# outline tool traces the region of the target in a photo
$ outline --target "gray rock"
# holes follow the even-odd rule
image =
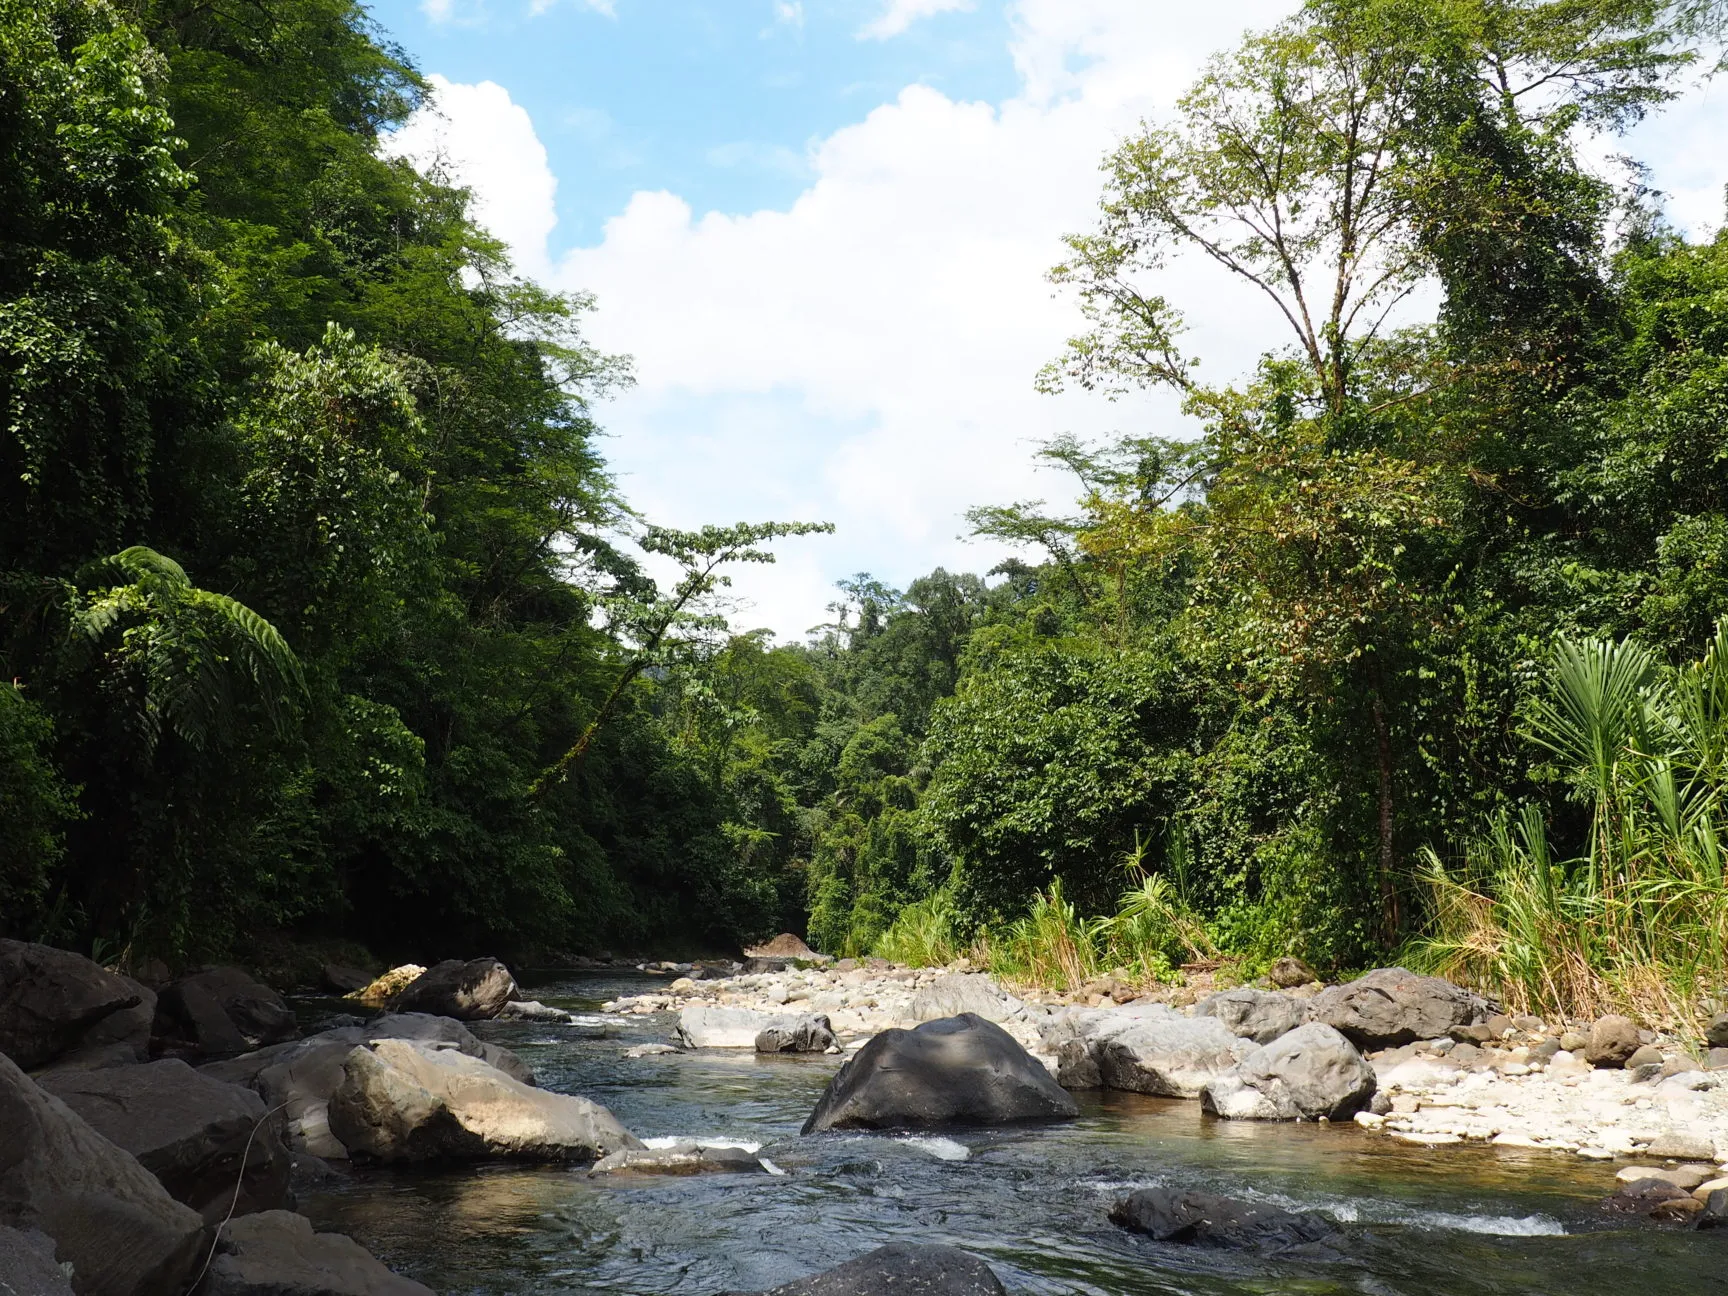
[[[1103,1034],[1132,1022],[1150,1019],[1163,1020],[1182,1020],[1182,1015],[1163,1003],[1148,1003],[1108,1009],[1070,1007],[1054,1013],[1038,1024],[1043,1048],[1057,1058],[1057,1081],[1066,1089],[1091,1089],[1103,1087],[1103,1082],[1094,1048]]]
[[[1638,1027],[1630,1019],[1619,1015],[1608,1015],[1599,1019],[1592,1025],[1583,1055],[1585,1061],[1596,1067],[1605,1068],[1622,1067],[1640,1046]]]
[[[777,1015],[748,1009],[692,1004],[681,1011],[677,1032],[682,1043],[688,1048],[727,1048],[754,1049],[757,1036],[765,1030],[785,1024],[790,1020]]]
[[[1284,994],[1241,987],[1220,992],[1208,997],[1195,1008],[1195,1015],[1216,1017],[1237,1036],[1250,1039],[1259,1044],[1266,1044],[1301,1025],[1307,1018],[1308,1005]]]
[[[910,1014],[913,1019],[924,1022],[970,1013],[988,1021],[999,1022],[1023,1015],[1026,1009],[1024,1002],[1002,991],[987,973],[946,973],[937,977],[932,984],[917,991],[911,1001]]]
[[[695,1140],[681,1140],[669,1147],[646,1149],[621,1149],[602,1158],[589,1170],[590,1176],[624,1172],[652,1174],[740,1173],[768,1173],[756,1155],[742,1148],[702,1144]]]
[[[0,1051],[25,1070],[36,1070],[78,1047],[94,1027],[114,1013],[137,1007],[142,998],[133,984],[77,954],[30,942],[0,939]]]
[[[1712,1047],[1728,1047],[1728,1011],[1715,1013],[1707,1023],[1704,1030],[1705,1043]]]
[[[1239,1201],[1208,1193],[1172,1188],[1140,1188],[1114,1204],[1108,1217],[1118,1226],[1149,1236],[1158,1241],[1221,1248],[1236,1248],[1275,1251],[1319,1240],[1338,1231],[1335,1223],[1319,1214],[1289,1212],[1272,1205]]]
[[[1728,1047],[1713,1047],[1708,1050],[1704,1065],[1706,1070],[1714,1071],[1728,1068]]]
[[[209,1056],[231,1055],[296,1038],[299,1034],[297,1020],[280,995],[236,967],[216,967],[174,980],[159,991],[155,1029],[157,1034]]]
[[[97,1133],[61,1101],[44,1091],[5,1057],[0,1057],[0,1227],[41,1232],[53,1240],[57,1259],[72,1265],[71,1283],[78,1296],[172,1296],[180,1291],[196,1262],[205,1224],[197,1213],[172,1199],[160,1183],[131,1156]]]
[[[10,1296],[74,1296],[67,1274],[56,1260],[53,1240],[40,1232],[0,1227],[0,1292]]]
[[[1311,1002],[1311,1019],[1334,1027],[1359,1048],[1373,1050],[1451,1034],[1453,1029],[1486,1018],[1494,1006],[1481,996],[1436,977],[1420,975],[1398,967],[1373,970],[1355,981],[1323,990]]]
[[[897,1243],[887,1245],[828,1271],[775,1288],[761,1296],[1006,1296],[1002,1285],[985,1262],[957,1248],[937,1245]]]
[[[1210,1083],[1201,1095],[1205,1109],[1224,1118],[1274,1120],[1345,1119],[1368,1106],[1377,1088],[1375,1071],[1341,1033],[1321,1023],[1308,1023],[1255,1050],[1239,1064]]]
[[[836,1046],[836,1039],[827,1015],[811,1014],[765,1028],[755,1037],[754,1046],[757,1053],[822,1053]]]
[[[394,1273],[352,1239],[336,1233],[315,1233],[309,1220],[291,1212],[276,1210],[237,1218],[224,1227],[202,1294],[206,1296],[434,1296],[428,1287]]]
[[[1078,1113],[1074,1100],[1024,1048],[997,1025],[971,1013],[926,1023],[910,1031],[891,1029],[875,1036],[835,1074],[803,1128],[804,1134],[831,1129],[925,1128],[958,1125],[988,1125],[1071,1119]]]
[[[1671,1129],[1658,1134],[1647,1147],[1646,1153],[1653,1158],[1686,1161],[1714,1162],[1717,1155],[1715,1143],[1709,1136],[1698,1132]]]
[[[1665,1061],[1662,1050],[1654,1045],[1646,1044],[1638,1047],[1625,1061],[1624,1066],[1630,1070],[1648,1066],[1660,1067]]]
[[[461,1021],[487,1020],[498,1016],[506,1004],[520,998],[520,991],[506,966],[496,959],[487,957],[464,961],[446,960],[434,965],[404,989],[393,1006],[399,1012],[417,1012],[449,1017]]]
[[[372,983],[374,975],[361,968],[335,963],[327,962],[321,967],[321,980],[322,988],[336,995],[346,995],[363,990]]]
[[[1319,979],[1315,970],[1299,958],[1292,956],[1284,956],[1274,960],[1268,971],[1268,977],[1272,984],[1280,988],[1287,989],[1309,984]]]
[[[353,1049],[345,1062],[344,1077],[328,1103],[329,1129],[353,1157],[387,1162],[490,1158],[542,1161],[592,1161],[619,1149],[642,1147],[605,1108],[584,1098],[548,1092],[521,1084],[486,1063],[452,1048],[412,1041],[387,1039]]]
[[[81,1072],[61,1072],[42,1077],[39,1083],[103,1136],[132,1155],[160,1181],[174,1199],[200,1212],[208,1223],[218,1222],[235,1203],[235,1214],[290,1207],[290,1156],[277,1133],[277,1119],[266,1120],[265,1103],[251,1090],[203,1075],[178,1060],[164,1059],[156,1062]]]
[[[1090,1046],[1102,1087],[1152,1095],[1197,1098],[1208,1084],[1252,1053],[1256,1045],[1233,1034],[1217,1017],[1143,1017],[1105,1027],[1092,1035]]]
[[[637,1059],[653,1056],[659,1056],[675,1054],[681,1051],[674,1046],[665,1043],[653,1042],[630,1047],[624,1050],[622,1056],[628,1059]]]
[[[524,1001],[514,1000],[505,1004],[497,1016],[497,1020],[530,1021],[560,1024],[570,1024],[573,1020],[572,1015],[565,1010],[549,1006],[537,1001]]]

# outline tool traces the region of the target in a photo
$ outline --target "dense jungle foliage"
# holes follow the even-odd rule
[[[1673,950],[1728,946],[1714,836],[1728,708],[1717,625],[1728,613],[1728,240],[1687,241],[1637,175],[1585,159],[1712,67],[1719,7],[1640,0],[1318,0],[1211,63],[1168,121],[1148,124],[1105,160],[1101,217],[1052,272],[1088,325],[1037,382],[1109,393],[1135,425],[1139,390],[1175,389],[1194,429],[1043,448],[1074,479],[1074,505],[980,504],[974,531],[1020,553],[982,577],[938,570],[897,591],[861,573],[804,645],[727,632],[712,601],[723,567],[804,526],[663,532],[629,514],[595,449],[594,403],[630,373],[581,339],[588,299],[552,296],[518,277],[456,190],[380,153],[379,138],[423,100],[421,78],[349,0],[254,0],[246,5],[0,0],[0,563],[7,690],[0,690],[0,928],[190,958],[266,929],[359,937],[386,951],[722,947],[791,927],[827,951],[939,958],[970,948],[1025,976],[1172,975],[1184,961],[1230,959],[1249,972],[1285,952],[1334,969],[1405,953],[1484,981],[1527,980],[1532,1004],[1628,994],[1620,969],[1661,964],[1672,988],[1697,974]],[[1208,257],[1251,287],[1288,340],[1240,384],[1209,386],[1157,275],[1172,256]],[[663,591],[626,554],[627,534],[686,573]],[[1675,887],[1687,890],[1686,939],[1638,944],[1674,916]],[[1530,972],[1549,955],[1589,969],[1564,987]],[[1606,923],[1614,955],[1554,943]]]

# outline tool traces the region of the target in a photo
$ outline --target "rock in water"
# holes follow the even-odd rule
[[[681,1042],[688,1048],[729,1048],[754,1049],[758,1035],[766,1030],[790,1024],[790,1018],[749,1009],[690,1004],[682,1010],[677,1030]]]
[[[80,955],[34,943],[0,939],[0,1051],[25,1070],[39,1069],[77,1046],[88,1031],[110,1015],[138,1006],[142,997],[133,985]]]
[[[1601,1068],[1622,1067],[1641,1045],[1637,1025],[1625,1016],[1609,1015],[1597,1020],[1592,1026],[1584,1051],[1584,1059],[1593,1066]]]
[[[1377,1086],[1374,1069],[1339,1031],[1320,1023],[1309,1023],[1286,1033],[1248,1055],[1240,1064],[1213,1080],[1201,1094],[1205,1109],[1225,1118],[1238,1119],[1288,1120],[1325,1118],[1343,1120],[1369,1105]]]
[[[1256,1044],[1266,1044],[1301,1025],[1307,1018],[1307,1004],[1283,994],[1244,987],[1215,993],[1195,1007],[1195,1016],[1213,1016],[1223,1022],[1235,1035],[1253,1040]]]
[[[389,1005],[412,983],[425,974],[426,968],[416,964],[406,964],[392,968],[371,981],[362,988],[348,993],[343,997],[374,1007],[382,1008]]]
[[[828,1271],[775,1288],[761,1296],[1006,1296],[1002,1285],[985,1262],[961,1250],[946,1246],[897,1243],[885,1246]]]
[[[1162,1241],[1213,1247],[1279,1250],[1318,1240],[1336,1232],[1336,1224],[1320,1214],[1290,1212],[1271,1205],[1238,1201],[1220,1196],[1172,1188],[1146,1188],[1134,1192],[1115,1203],[1108,1216],[1114,1224]]]
[[[918,991],[911,1001],[910,1016],[922,1022],[969,1013],[993,1022],[1000,1022],[1024,1014],[1024,1002],[1002,991],[988,974],[947,973],[937,977],[932,984]]]
[[[519,999],[520,992],[509,970],[496,958],[481,958],[467,961],[445,960],[428,970],[403,990],[394,1006],[398,1012],[420,1012],[449,1017],[462,1021],[487,1020],[496,1017],[509,1002]]]
[[[523,1021],[531,1021],[561,1024],[571,1024],[573,1020],[572,1014],[564,1010],[546,1005],[538,1001],[513,1001],[507,1003],[497,1016],[498,1020]]]
[[[322,988],[332,993],[346,996],[362,991],[374,981],[373,975],[360,968],[326,961],[321,968]]]
[[[1071,1119],[1078,1113],[1074,1100],[1024,1048],[1001,1028],[971,1013],[926,1023],[910,1031],[891,1029],[875,1036],[834,1075],[801,1133],[832,1129],[926,1128],[953,1125],[989,1125]]]
[[[155,1177],[4,1058],[0,1056],[0,1226],[46,1234],[53,1241],[57,1258],[73,1265],[71,1283],[78,1296],[170,1296],[181,1291],[197,1259],[205,1223],[197,1213],[173,1200]]]
[[[1437,977],[1420,975],[1398,967],[1373,970],[1354,982],[1327,988],[1311,1001],[1311,1019],[1334,1027],[1360,1049],[1372,1050],[1446,1036],[1453,1028],[1486,1019],[1494,1006],[1481,996]]]
[[[488,1064],[454,1049],[412,1041],[387,1039],[352,1049],[344,1065],[344,1077],[328,1104],[329,1129],[353,1157],[387,1161],[417,1161],[492,1157],[542,1161],[593,1160],[620,1149],[643,1147],[603,1106],[582,1098],[553,1093],[521,1084]]]
[[[201,1296],[434,1296],[426,1286],[393,1273],[351,1238],[335,1233],[314,1233],[310,1221],[292,1212],[277,1210],[239,1217],[225,1226]]]
[[[296,1038],[299,1034],[297,1020],[281,996],[236,967],[218,967],[181,978],[165,986],[158,996],[156,1033],[207,1055],[230,1055]]]
[[[1218,1018],[1202,1016],[1190,1019],[1175,1015],[1102,1013],[1085,1027],[1077,1046],[1068,1047],[1073,1060],[1059,1053],[1061,1064],[1083,1073],[1088,1061],[1095,1069],[1102,1087],[1152,1095],[1197,1098],[1206,1085],[1250,1054],[1256,1046],[1232,1033]]]
[[[174,1199],[200,1212],[208,1223],[220,1221],[234,1202],[237,1176],[240,1184],[236,1214],[290,1206],[290,1158],[276,1131],[277,1119],[265,1120],[265,1103],[251,1090],[201,1074],[178,1060],[164,1059],[157,1062],[96,1070],[52,1073],[41,1078],[40,1086],[63,1102],[103,1136],[132,1155],[160,1181]]]
[[[822,1053],[838,1045],[827,1015],[811,1014],[768,1027],[757,1034],[753,1043],[757,1053]]]
[[[67,1277],[56,1261],[53,1240],[37,1230],[25,1232],[0,1226],[0,1291],[12,1296],[73,1296],[73,1290]]]
[[[688,1174],[718,1172],[741,1173],[768,1173],[756,1155],[743,1148],[702,1144],[695,1140],[681,1140],[671,1146],[646,1149],[623,1149],[603,1157],[589,1171],[591,1176],[622,1172],[657,1174]]]

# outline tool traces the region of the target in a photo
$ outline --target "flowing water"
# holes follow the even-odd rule
[[[1365,1296],[1473,1296],[1602,1292],[1643,1296],[1728,1292],[1728,1238],[1606,1218],[1596,1205],[1611,1187],[1611,1168],[1547,1154],[1472,1147],[1417,1149],[1347,1126],[1230,1123],[1203,1118],[1197,1104],[1118,1094],[1081,1095],[1081,1119],[1070,1124],[917,1137],[797,1134],[839,1059],[694,1053],[624,1059],[627,1046],[671,1038],[671,1016],[619,1019],[599,1015],[600,1002],[659,983],[616,975],[565,978],[531,987],[535,997],[583,1015],[580,1026],[484,1023],[476,1031],[521,1053],[546,1087],[599,1100],[641,1138],[684,1136],[756,1145],[781,1174],[589,1178],[583,1169],[491,1166],[434,1171],[360,1170],[301,1200],[318,1227],[347,1232],[389,1263],[444,1294],[688,1293],[759,1290],[833,1266],[891,1240],[956,1244],[989,1260],[1011,1293],[1358,1294]],[[1325,1213],[1345,1225],[1335,1242],[1276,1257],[1157,1244],[1112,1226],[1105,1214],[1125,1189],[1156,1184],[1184,1185]]]

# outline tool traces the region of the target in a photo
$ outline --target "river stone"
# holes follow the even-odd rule
[[[569,1024],[573,1022],[572,1013],[537,1001],[514,1001],[507,1002],[497,1016],[498,1020]]]
[[[781,1022],[764,1029],[755,1037],[754,1048],[757,1053],[822,1053],[838,1045],[828,1017],[820,1014],[812,1014]]]
[[[1334,1222],[1316,1213],[1286,1211],[1272,1205],[1239,1201],[1208,1193],[1163,1187],[1139,1189],[1116,1202],[1108,1215],[1112,1222],[1124,1228],[1151,1236],[1154,1240],[1211,1247],[1278,1250],[1318,1240],[1337,1232]]]
[[[427,969],[418,964],[404,964],[387,970],[361,989],[347,993],[344,997],[372,1007],[381,1008],[388,1006],[410,985],[425,973]]]
[[[643,1146],[605,1108],[584,1098],[548,1092],[519,1083],[488,1064],[452,1048],[406,1040],[386,1039],[352,1049],[345,1063],[345,1075],[328,1104],[330,1130],[353,1157],[384,1161],[497,1158],[543,1161],[594,1160],[616,1150]]]
[[[954,1247],[894,1242],[823,1273],[777,1287],[760,1296],[1006,1296],[1001,1284],[986,1262]]]
[[[53,1240],[41,1232],[0,1227],[0,1292],[12,1296],[73,1296],[73,1290],[65,1272],[56,1260]]]
[[[754,1049],[758,1034],[770,1028],[787,1024],[789,1019],[776,1015],[749,1009],[693,1004],[682,1009],[677,1030],[680,1040],[689,1048],[725,1048]]]
[[[142,999],[134,985],[80,955],[44,945],[14,940],[0,940],[0,1051],[25,1070],[39,1069],[75,1048],[96,1025],[113,1014],[136,1007]]]
[[[1025,1014],[1025,1003],[1002,991],[987,973],[946,973],[937,977],[932,984],[917,991],[911,1000],[910,1015],[915,1021],[924,1022],[969,1013],[993,1022],[999,1022]]]
[[[626,1172],[656,1174],[735,1173],[768,1173],[755,1154],[738,1147],[705,1145],[695,1140],[680,1140],[671,1146],[641,1149],[621,1149],[602,1158],[589,1171],[590,1175]]]
[[[1592,1025],[1583,1055],[1585,1061],[1598,1068],[1622,1067],[1641,1045],[1637,1025],[1625,1016],[1610,1014],[1599,1019]]]
[[[1241,987],[1213,994],[1196,1006],[1194,1015],[1217,1017],[1236,1035],[1263,1045],[1300,1026],[1307,1018],[1307,1004],[1280,993]]]
[[[297,1020],[280,995],[238,968],[217,966],[170,982],[159,992],[155,1028],[156,1034],[191,1051],[211,1056],[231,1055],[294,1039],[299,1035]]]
[[[1708,1021],[1704,1030],[1704,1040],[1707,1045],[1713,1047],[1728,1047],[1728,1011],[1715,1013]]]
[[[310,1220],[286,1210],[273,1210],[237,1218],[224,1226],[201,1296],[433,1296],[430,1288],[392,1272],[351,1238],[336,1233],[314,1233]]]
[[[321,968],[321,980],[322,988],[334,994],[346,996],[363,990],[374,981],[372,974],[361,968],[327,961]]]
[[[44,1233],[53,1240],[57,1259],[72,1264],[71,1283],[78,1296],[171,1296],[180,1292],[195,1263],[204,1235],[204,1222],[196,1212],[173,1200],[155,1177],[5,1058],[0,1056],[0,1226]]]
[[[1103,1081],[1095,1051],[1099,1039],[1111,1030],[1145,1019],[1182,1020],[1182,1015],[1168,1005],[1160,1003],[1137,1004],[1107,1009],[1068,1007],[1051,1014],[1038,1024],[1043,1049],[1056,1057],[1058,1082],[1067,1090],[1102,1088]]]
[[[1683,1200],[1699,1205],[1689,1192],[1663,1180],[1654,1178],[1641,1178],[1635,1181],[1621,1184],[1615,1193],[1604,1199],[1601,1205],[1604,1210],[1631,1215],[1650,1215],[1666,1203]]]
[[[744,950],[745,957],[800,959],[808,960],[818,957],[801,938],[791,933],[781,933],[770,941]]]
[[[1440,978],[1416,974],[1400,967],[1373,970],[1355,981],[1322,990],[1311,1002],[1311,1019],[1334,1027],[1360,1049],[1374,1050],[1447,1035],[1454,1029],[1486,1018],[1494,1008],[1485,998]]]
[[[1341,1033],[1321,1023],[1309,1023],[1286,1033],[1270,1044],[1262,1045],[1231,1070],[1213,1080],[1201,1094],[1205,1109],[1225,1118],[1272,1120],[1319,1119],[1344,1120],[1368,1105],[1377,1088],[1374,1070]]]
[[[399,1012],[418,1012],[448,1017],[461,1021],[488,1020],[497,1017],[507,1003],[520,999],[520,992],[508,968],[496,958],[485,957],[466,961],[446,960],[435,965],[403,989],[393,1007]]]
[[[1654,1158],[1681,1161],[1715,1162],[1717,1158],[1716,1144],[1710,1137],[1700,1132],[1671,1129],[1660,1133],[1653,1139],[1645,1150],[1646,1154]]]
[[[1268,978],[1274,986],[1284,989],[1289,989],[1315,982],[1320,978],[1312,967],[1299,958],[1292,956],[1283,956],[1273,961],[1268,971]]]
[[[138,1159],[178,1201],[200,1212],[208,1223],[218,1222],[233,1206],[237,1214],[290,1206],[290,1157],[277,1134],[277,1120],[265,1120],[266,1106],[253,1091],[201,1074],[179,1060],[165,1059],[156,1062],[90,1071],[53,1073],[40,1078],[41,1087],[61,1100],[100,1134]]]
[[[890,1029],[875,1036],[836,1072],[802,1129],[803,1135],[827,1129],[927,1128],[954,1125],[987,1125],[1070,1119],[1079,1112],[1073,1099],[1022,1046],[998,1026],[972,1013],[925,1023],[912,1030]]]
[[[1133,1017],[1097,1031],[1090,1040],[1102,1087],[1159,1096],[1194,1098],[1214,1079],[1251,1054],[1256,1045],[1233,1034],[1219,1019],[1207,1016],[1189,1018],[1173,1015],[1169,1017]]]

